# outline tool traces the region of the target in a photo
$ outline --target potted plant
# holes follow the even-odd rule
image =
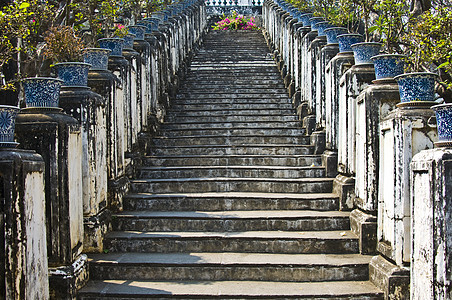
[[[53,66],[56,70],[58,77],[64,81],[63,86],[78,87],[86,87],[88,79],[88,72],[91,65],[86,63],[81,62],[81,57],[84,44],[80,37],[77,36],[73,28],[66,26],[51,27],[45,37],[44,56],[52,61],[54,64]]]
[[[11,147],[15,147],[19,144],[14,141],[15,121],[19,108],[16,106],[0,105],[0,148]]]

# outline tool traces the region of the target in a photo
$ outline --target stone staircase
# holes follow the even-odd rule
[[[132,189],[125,201],[125,211],[113,216],[113,231],[105,237],[106,254],[90,255],[90,282],[79,294],[80,299],[141,299],[145,298],[222,299],[253,298],[266,299],[289,298],[322,299],[382,299],[384,295],[369,282],[369,256],[359,255],[357,238],[350,230],[349,213],[338,211],[338,198],[331,193],[333,178],[326,178],[320,155],[314,155],[309,136],[304,134],[261,33],[257,32],[210,32],[205,39],[204,45],[192,62],[190,71],[168,115],[160,136],[155,138],[153,151],[145,158],[140,177],[132,181]]]

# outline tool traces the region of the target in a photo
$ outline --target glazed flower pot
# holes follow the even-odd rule
[[[352,44],[351,47],[354,53],[355,65],[358,65],[373,64],[373,59],[372,61],[371,57],[378,55],[380,52],[382,44],[381,43],[369,42],[364,42],[360,43]]]
[[[324,31],[325,34],[327,39],[327,44],[338,44],[338,41],[337,36],[340,35],[345,34],[349,31],[346,28],[342,27],[329,27],[331,28],[326,28]]]
[[[341,34],[343,35],[338,35],[337,38],[339,46],[339,52],[343,53],[347,53],[353,52],[351,45],[354,44],[359,43],[363,41],[363,36],[359,34]]]
[[[15,146],[14,140],[15,122],[16,118],[19,108],[14,106],[0,105],[0,147],[8,147]]]
[[[108,69],[108,57],[111,51],[112,50],[101,48],[85,48],[87,49],[83,49],[83,54],[84,62],[90,64],[91,66],[90,70],[95,70],[97,71],[102,70],[104,71]]]
[[[134,34],[136,35],[135,40],[144,40],[144,36],[146,31],[146,26],[140,25],[131,25],[133,26],[128,26],[129,33]]]
[[[118,38],[102,38],[104,39],[99,39],[98,41],[100,48],[108,49],[111,50],[110,56],[113,57],[121,57],[124,44],[124,39]]]
[[[417,73],[410,73],[399,75],[394,78],[398,83],[401,101],[402,103],[416,101],[434,101],[435,89],[435,84],[438,79],[438,75],[433,73],[423,72]]]
[[[320,17],[312,17],[308,20],[310,20],[310,24],[311,28],[312,31],[317,30],[318,30],[317,24],[321,22],[324,22],[325,20],[324,18]]]
[[[436,117],[438,137],[438,143],[435,143],[435,145],[440,146],[452,146],[452,103],[443,104],[432,106],[431,109],[435,110]]]
[[[333,26],[329,23],[325,21],[324,21],[316,24],[318,32],[318,36],[326,36],[325,32],[323,32],[327,29],[332,27]]]
[[[124,37],[124,44],[123,49],[132,49],[133,51],[133,47],[135,36],[134,34],[130,34],[130,33],[125,36]]]
[[[27,78],[23,80],[24,95],[27,107],[59,107],[59,97],[60,91],[63,81],[59,79],[55,78],[37,77],[32,78]]]
[[[63,86],[68,87],[68,86],[73,87],[86,87],[88,82],[88,73],[91,66],[90,64],[79,62],[67,62],[65,63],[58,63],[54,65],[55,70],[56,68],[58,78],[64,81]]]
[[[404,70],[405,62],[404,58],[407,56],[395,54],[382,54],[371,57],[374,63],[376,78],[377,80],[386,79],[392,79],[397,76],[403,74]]]
[[[310,19],[313,15],[312,13],[305,13],[300,16],[301,22],[302,22],[304,27],[309,27],[311,26]]]

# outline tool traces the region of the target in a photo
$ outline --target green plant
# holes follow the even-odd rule
[[[288,0],[288,2],[295,6],[297,8],[301,11],[304,12],[304,11],[308,11],[312,8],[312,4],[311,1],[307,0]]]
[[[356,12],[355,10],[357,20],[361,20],[364,27],[364,31],[365,41],[369,41],[370,39],[370,32],[369,30],[371,22],[371,14],[374,8],[374,6],[378,0],[352,0],[353,4],[356,8]]]
[[[250,17],[251,18],[247,18],[242,15],[238,15],[237,11],[233,11],[232,15],[227,17],[223,15],[223,17],[221,21],[217,22],[212,26],[213,30],[257,30],[261,29],[254,23],[254,18]]]
[[[369,28],[369,32],[377,31],[384,48],[389,53],[402,53],[403,51],[400,44],[402,38],[407,29],[407,24],[410,16],[409,9],[404,0],[379,0],[374,7],[378,14],[378,16],[375,21],[375,25]]]
[[[118,37],[120,38],[124,37],[129,33],[127,28],[123,25],[121,24],[115,24],[114,29],[115,27],[114,34],[113,32],[114,37]]]
[[[71,27],[67,26],[59,26],[50,28],[45,37],[44,56],[49,59],[51,59],[53,63],[62,62],[70,62],[79,61],[81,58],[82,50],[85,46],[81,38],[76,35],[75,31]]]

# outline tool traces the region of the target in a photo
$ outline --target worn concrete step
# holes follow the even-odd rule
[[[321,166],[302,166],[298,167],[278,166],[258,166],[236,165],[227,165],[195,166],[186,165],[182,166],[175,166],[167,167],[163,166],[149,167],[141,167],[139,170],[139,178],[146,178],[150,179],[161,178],[191,178],[214,177],[243,178],[259,178],[257,177],[270,178],[316,178],[325,177],[325,168]]]
[[[192,118],[210,116],[211,118],[227,116],[274,116],[278,117],[293,116],[297,117],[293,109],[244,109],[230,108],[228,109],[222,109],[200,110],[172,110],[168,111],[168,116],[194,117]]]
[[[205,116],[182,116],[174,114],[168,114],[165,118],[165,122],[170,123],[203,123],[222,122],[226,123],[237,122],[248,122],[252,123],[261,122],[286,122],[297,121],[298,117],[295,115],[221,115],[213,116],[209,115]]]
[[[313,282],[343,280],[367,280],[369,276],[369,268],[370,256],[354,254],[343,255],[303,254],[272,254],[250,253],[135,253],[110,253],[108,254],[92,254],[89,258],[89,265],[91,278],[97,280],[117,279],[130,280],[195,280],[212,281],[235,280],[271,280],[275,282]]]
[[[152,138],[152,144],[158,147],[175,146],[209,145],[241,145],[265,143],[266,144],[283,144],[308,145],[310,142],[310,137],[298,135],[298,136],[291,135],[279,136],[262,135],[256,136],[247,135],[239,136],[223,136],[219,135],[203,136],[197,135],[193,136],[159,137]]]
[[[222,100],[231,99],[241,99],[239,100],[248,99],[284,99],[289,102],[290,100],[287,94],[277,93],[270,95],[266,93],[225,93],[211,92],[211,93],[199,91],[197,92],[192,91],[190,92],[186,92],[184,93],[180,92],[176,97],[176,99],[186,100],[197,99],[195,100],[210,99],[224,99]]]
[[[190,83],[186,83],[181,86],[179,92],[190,91],[198,91],[196,90],[210,91],[211,90],[216,92],[227,91],[232,91],[234,92],[239,91],[257,90],[260,92],[264,92],[274,90],[280,91],[285,89],[283,82],[275,83],[271,83],[249,82],[248,84],[226,83],[222,83],[222,84],[206,80],[206,81]]]
[[[175,112],[182,111],[202,111],[231,110],[278,110],[280,109],[285,110],[289,110],[293,112],[292,103],[265,103],[263,100],[262,103],[208,103],[198,104],[187,101],[183,103],[174,103],[171,108],[171,111]]]
[[[189,129],[173,127],[172,128],[164,127],[160,132],[162,136],[172,137],[181,136],[211,136],[215,135],[222,136],[262,136],[266,135],[275,136],[277,135],[282,136],[303,136],[305,131],[298,127],[286,128],[256,127],[258,128],[217,128],[219,127],[196,129]]]
[[[99,281],[92,280],[79,293],[80,300],[120,299],[139,300],[146,298],[173,299],[300,299],[323,300],[327,299],[344,300],[384,300],[384,294],[368,281],[344,281],[310,282],[292,282],[254,281],[150,281],[128,280],[109,280]]]
[[[147,156],[143,158],[143,166],[165,166],[169,167],[174,166],[226,166],[230,165],[243,166],[275,166],[286,167],[309,166],[322,166],[321,155],[215,155],[211,156],[201,155],[185,155],[183,156]]]
[[[190,122],[183,123],[181,122],[171,122],[173,123],[164,122],[161,127],[162,130],[181,130],[204,129],[209,130],[220,129],[224,128],[229,129],[269,129],[273,128],[278,129],[285,129],[300,128],[302,124],[298,121],[263,121],[245,122],[237,121],[225,122],[221,121],[213,122],[195,122],[195,119]],[[305,129],[299,129],[303,131]]]
[[[229,252],[252,253],[275,253],[298,254],[353,254],[358,253],[358,238],[350,231],[301,231],[297,232],[289,231],[258,231],[236,232],[155,232],[123,231],[113,231],[106,235],[104,241],[104,249],[109,252],[130,252],[153,253],[208,252]]]
[[[261,155],[302,155],[313,154],[313,146],[286,144],[270,145],[272,144],[258,144],[254,145],[204,145],[182,146],[168,146],[163,148],[159,147],[152,148],[150,155],[171,155],[175,156],[186,155]]]
[[[221,79],[213,78],[207,78],[206,76],[205,82],[201,82],[197,79],[191,78],[186,80],[182,83],[182,87],[195,85],[198,84],[202,84],[206,85],[210,83],[210,84],[221,85],[225,85],[229,84],[233,86],[253,86],[256,84],[269,86],[274,85],[278,85],[282,84],[280,77],[275,77],[275,79],[262,79],[257,77],[256,80],[251,81],[250,79],[230,78],[226,80],[222,78]]]
[[[273,108],[284,108],[293,109],[293,105],[289,98],[281,98],[277,99],[267,98],[248,98],[242,99],[222,98],[224,97],[216,98],[203,98],[199,99],[193,98],[180,98],[172,102],[172,106],[174,106],[177,108],[178,105],[191,106],[195,107],[199,106],[204,107],[202,106],[220,105],[218,106],[248,105],[259,106],[259,108],[264,107],[267,105]]]
[[[226,83],[227,82],[235,82],[236,80],[243,81],[250,80],[248,81],[252,81],[273,80],[271,81],[282,80],[280,72],[254,72],[251,74],[244,71],[239,72],[231,73],[223,73],[221,76],[221,80]],[[187,80],[190,82],[198,81],[202,82],[204,81],[215,80],[220,77],[213,76],[213,73],[209,72],[205,72],[203,75],[197,72],[187,72]]]
[[[193,193],[163,194],[141,193],[127,194],[124,199],[124,209],[129,211],[136,210],[177,211],[199,210],[208,211],[235,211],[239,210],[243,211],[256,210],[312,210],[323,211],[338,210],[338,195],[329,193],[304,194],[274,193],[269,193],[221,192],[214,192],[212,193]]]
[[[218,212],[200,211],[186,212],[148,211],[128,211],[120,213],[114,215],[112,223],[113,230],[118,231],[124,230],[129,231],[159,231],[163,232],[170,231],[217,232],[266,231],[266,230],[273,231],[277,230],[288,231],[350,230],[350,224],[349,213],[345,212],[329,211],[312,211],[272,210],[268,211],[260,210],[255,211],[232,211]]]
[[[145,179],[137,179],[131,180],[131,192],[175,193],[212,192],[249,192],[272,193],[324,193],[331,192],[333,180],[332,178],[302,178],[298,179],[274,178],[235,178],[213,177],[207,178],[189,178]]]
[[[280,74],[275,66],[270,65],[262,66],[241,66],[233,67],[233,62],[229,65],[221,66],[216,66],[216,64],[212,64],[207,66],[192,66],[188,68],[188,72],[196,72],[197,76],[201,76],[210,75],[213,77],[220,78],[223,76],[240,75],[244,75],[248,74],[248,76],[265,75],[273,75]]]

